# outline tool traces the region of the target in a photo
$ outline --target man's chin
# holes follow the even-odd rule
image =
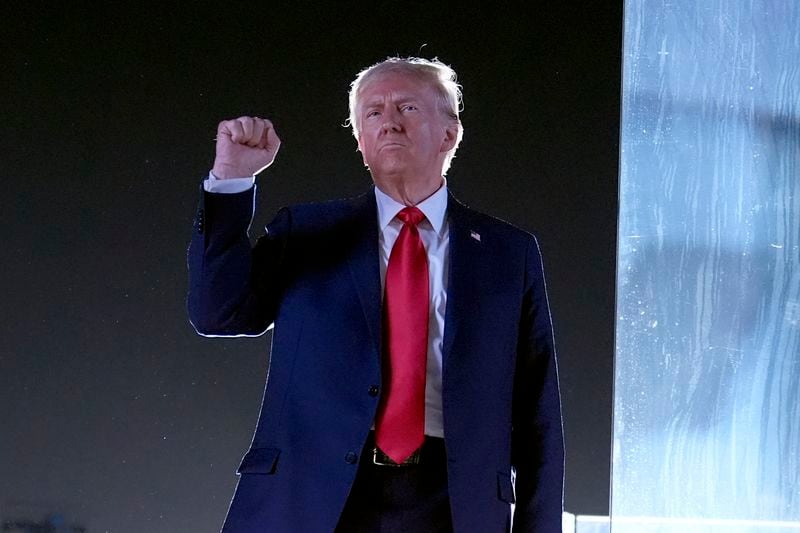
[[[370,165],[370,171],[374,178],[379,177],[383,180],[394,182],[403,180],[408,172],[407,165],[402,161],[394,159],[382,161],[380,165]]]

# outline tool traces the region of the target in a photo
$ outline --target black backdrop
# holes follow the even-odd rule
[[[608,514],[621,25],[621,6],[609,2],[572,1],[529,4],[525,9],[497,4],[474,11],[456,3],[390,2],[328,6],[300,2],[287,7],[225,3],[131,8],[86,6],[62,10],[41,2],[2,8],[3,96],[0,147],[3,245],[0,379],[0,518],[37,517],[56,511],[93,532],[216,532],[232,495],[237,462],[250,441],[264,383],[267,339],[205,339],[195,335],[185,316],[185,255],[199,183],[212,164],[215,127],[220,119],[247,114],[271,117],[284,143],[275,165],[262,176],[255,231],[283,204],[357,194],[370,183],[346,128],[348,84],[359,69],[393,54],[435,56],[454,66],[464,87],[464,140],[448,176],[451,189],[466,203],[536,232],[542,241],[559,351],[567,454],[566,509],[580,514]]]

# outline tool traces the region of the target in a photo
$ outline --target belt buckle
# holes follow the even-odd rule
[[[373,447],[373,463],[380,466],[401,467],[413,466],[419,464],[420,458],[420,450],[418,449],[401,463],[397,463],[377,447]]]

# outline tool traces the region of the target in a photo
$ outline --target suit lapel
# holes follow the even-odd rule
[[[380,285],[378,223],[376,202],[373,189],[371,190],[355,199],[355,208],[353,222],[351,229],[355,238],[353,254],[349,254],[348,260],[351,274],[360,300],[376,356],[380,361],[380,308],[381,302]]]
[[[455,199],[452,193],[448,192],[449,256],[449,269],[443,345],[443,362],[448,361],[464,317],[470,314],[469,306],[477,289],[471,267],[483,252],[469,209]],[[376,357],[381,358],[381,307],[379,255],[378,221],[374,190],[367,193],[355,199],[352,231],[355,236],[354,253],[349,255],[349,267],[362,307]]]
[[[449,271],[447,293],[447,303],[445,313],[445,327],[443,339],[443,364],[446,364],[451,355],[454,342],[463,326],[464,317],[470,313],[469,307],[474,300],[473,295],[476,288],[473,277],[471,267],[482,252],[479,239],[480,237],[471,226],[471,218],[469,209],[455,199],[452,193],[448,192],[449,254]]]

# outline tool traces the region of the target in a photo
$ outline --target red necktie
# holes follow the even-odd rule
[[[401,463],[423,444],[424,438],[425,387],[428,341],[429,293],[429,281],[427,255],[416,225],[426,217],[417,207],[405,207],[396,217],[404,223],[391,252],[386,273],[383,309],[383,331],[384,359],[383,382],[384,388],[376,422],[376,445],[396,463]]]

